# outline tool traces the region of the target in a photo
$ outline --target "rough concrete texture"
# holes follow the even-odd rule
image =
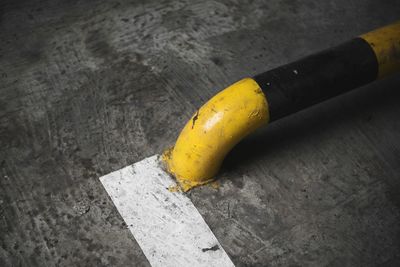
[[[1,2],[0,47],[0,266],[149,266],[146,258],[121,219],[98,179],[102,175],[160,152],[173,143],[183,125],[201,104],[216,92],[240,78],[260,72],[339,43],[354,36],[399,19],[400,1],[351,0],[189,1],[13,1]],[[400,92],[398,75],[342,96],[275,123],[251,136],[238,146],[228,158],[219,177],[220,188],[202,187],[189,192],[190,197],[236,265],[243,266],[400,266]]]

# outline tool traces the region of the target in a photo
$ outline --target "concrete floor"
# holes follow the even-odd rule
[[[258,73],[336,44],[369,30],[400,19],[400,1],[357,0],[183,1],[2,1],[0,32],[0,266],[150,266],[100,183],[98,177],[157,153],[173,143],[180,129],[199,106],[216,92],[240,78]],[[400,76],[398,75],[342,96],[275,123],[251,136],[238,146],[228,158],[219,177],[220,188],[202,187],[189,192],[190,197],[237,266],[400,266]]]

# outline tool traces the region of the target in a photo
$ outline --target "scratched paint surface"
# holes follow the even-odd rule
[[[177,186],[176,182],[161,167],[160,156],[156,155],[99,178],[122,217],[152,266],[169,266],[173,267],[182,266],[211,266],[230,267],[234,266],[200,214],[187,196],[181,192],[169,192],[169,188]]]
[[[0,266],[150,266],[146,258],[99,181],[99,177],[162,151],[175,140],[179,131],[200,105],[219,90],[239,79],[286,63],[399,19],[400,4],[399,0],[304,0],[204,1],[174,0],[170,1],[96,0],[86,1],[38,0],[2,0],[0,7]],[[224,164],[218,190],[208,187],[195,189],[188,195],[236,266],[325,266],[400,266],[400,197],[400,169],[399,76],[374,84],[286,119],[258,132],[236,148]]]

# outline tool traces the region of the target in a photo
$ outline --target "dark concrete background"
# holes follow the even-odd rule
[[[173,143],[180,129],[199,105],[221,89],[240,78],[258,73],[316,51],[339,43],[364,32],[400,19],[400,1],[357,0],[301,1],[296,0],[244,1],[37,1],[1,1],[0,35],[0,266],[149,266],[148,262],[117,212],[97,177],[160,152]],[[219,177],[220,188],[201,187],[188,194],[237,266],[400,266],[400,79],[398,75],[347,94],[275,123],[251,136],[238,146],[228,158]]]

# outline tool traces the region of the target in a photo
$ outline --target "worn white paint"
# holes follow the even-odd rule
[[[168,187],[176,185],[175,181],[160,167],[159,156],[155,155],[132,165],[111,173],[100,178],[103,185],[152,266],[187,266],[191,267],[198,266],[234,266],[230,259],[194,205],[184,193],[178,192],[169,192]],[[217,250],[202,250],[217,246]]]

